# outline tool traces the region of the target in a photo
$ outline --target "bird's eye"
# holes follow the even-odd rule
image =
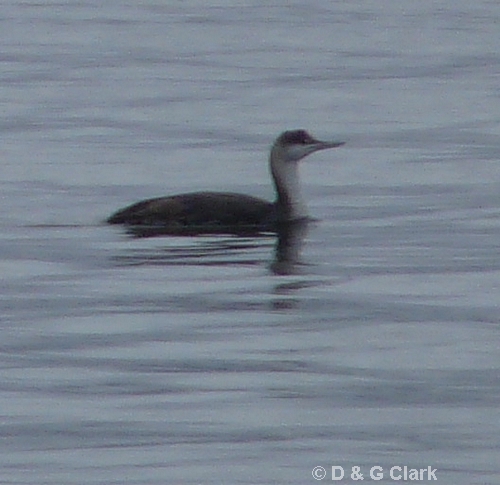
[[[299,135],[299,143],[304,144],[302,145],[308,144],[311,142],[310,138],[306,132],[300,132]]]

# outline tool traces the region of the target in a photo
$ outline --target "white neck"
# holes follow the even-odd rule
[[[307,217],[307,211],[300,192],[298,172],[298,161],[286,161],[283,156],[283,152],[279,147],[275,146],[271,151],[270,160],[270,167],[277,194],[277,198],[278,218],[285,220],[295,220]]]

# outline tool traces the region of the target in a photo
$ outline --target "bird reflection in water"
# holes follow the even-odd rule
[[[280,225],[278,229],[274,256],[274,260],[271,265],[271,271],[277,275],[283,275],[294,274],[300,271],[301,261],[300,257],[302,246],[308,230],[310,220],[305,219],[295,221],[285,224]]]
[[[184,238],[190,243],[162,248],[160,252],[158,248],[135,251],[131,254],[118,256],[113,259],[124,265],[177,265],[181,264],[204,265],[236,265],[243,264],[258,265],[263,263],[261,259],[251,257],[252,251],[258,248],[262,248],[271,238],[275,238],[273,258],[270,267],[271,272],[276,275],[297,274],[302,264],[300,260],[301,248],[311,220],[306,219],[281,224],[272,232],[264,232],[252,230],[252,228],[240,229],[232,234],[212,234],[206,240],[207,234],[197,234],[194,230],[178,232],[172,232],[171,228],[136,226],[126,227],[126,233],[133,238],[179,237]],[[200,244],[193,244],[194,240],[199,242],[198,237],[204,237]],[[249,257],[241,258],[242,252],[246,253]]]

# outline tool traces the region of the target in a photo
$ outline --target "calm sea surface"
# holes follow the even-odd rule
[[[497,485],[500,474],[500,2],[483,0],[310,2],[205,1],[7,1],[1,5],[0,102],[1,156],[0,273],[0,483],[48,485],[95,484],[314,484],[320,478],[332,483],[332,466],[344,468],[344,478],[334,483],[357,483],[351,476],[354,466],[367,483],[393,483],[403,472],[391,467],[436,469],[437,484]],[[282,264],[274,237],[169,237],[135,238],[102,222],[113,210],[142,198],[202,189],[226,190],[273,198],[267,167],[267,148],[282,130],[305,127],[318,137],[346,140],[345,147],[311,156],[302,165],[303,190],[311,213],[317,220],[298,239],[295,264]]]

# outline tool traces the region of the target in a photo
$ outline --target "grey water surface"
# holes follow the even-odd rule
[[[343,466],[346,476],[335,483],[355,483],[351,470],[358,466],[365,483],[393,483],[390,467],[434,468],[440,485],[499,484],[500,414],[500,3],[488,0],[255,2],[251,1],[23,1],[9,0],[1,4],[0,98],[1,102],[0,321],[0,484],[313,484],[321,477],[332,483],[332,466]],[[304,127],[317,137],[346,140],[345,147],[311,156],[302,165],[303,193],[314,218],[285,259],[273,235],[138,238],[101,222],[116,209],[143,198],[202,189],[234,191],[273,198],[267,167],[267,149],[279,131]],[[385,478],[376,482],[369,474],[372,467],[381,466]]]

